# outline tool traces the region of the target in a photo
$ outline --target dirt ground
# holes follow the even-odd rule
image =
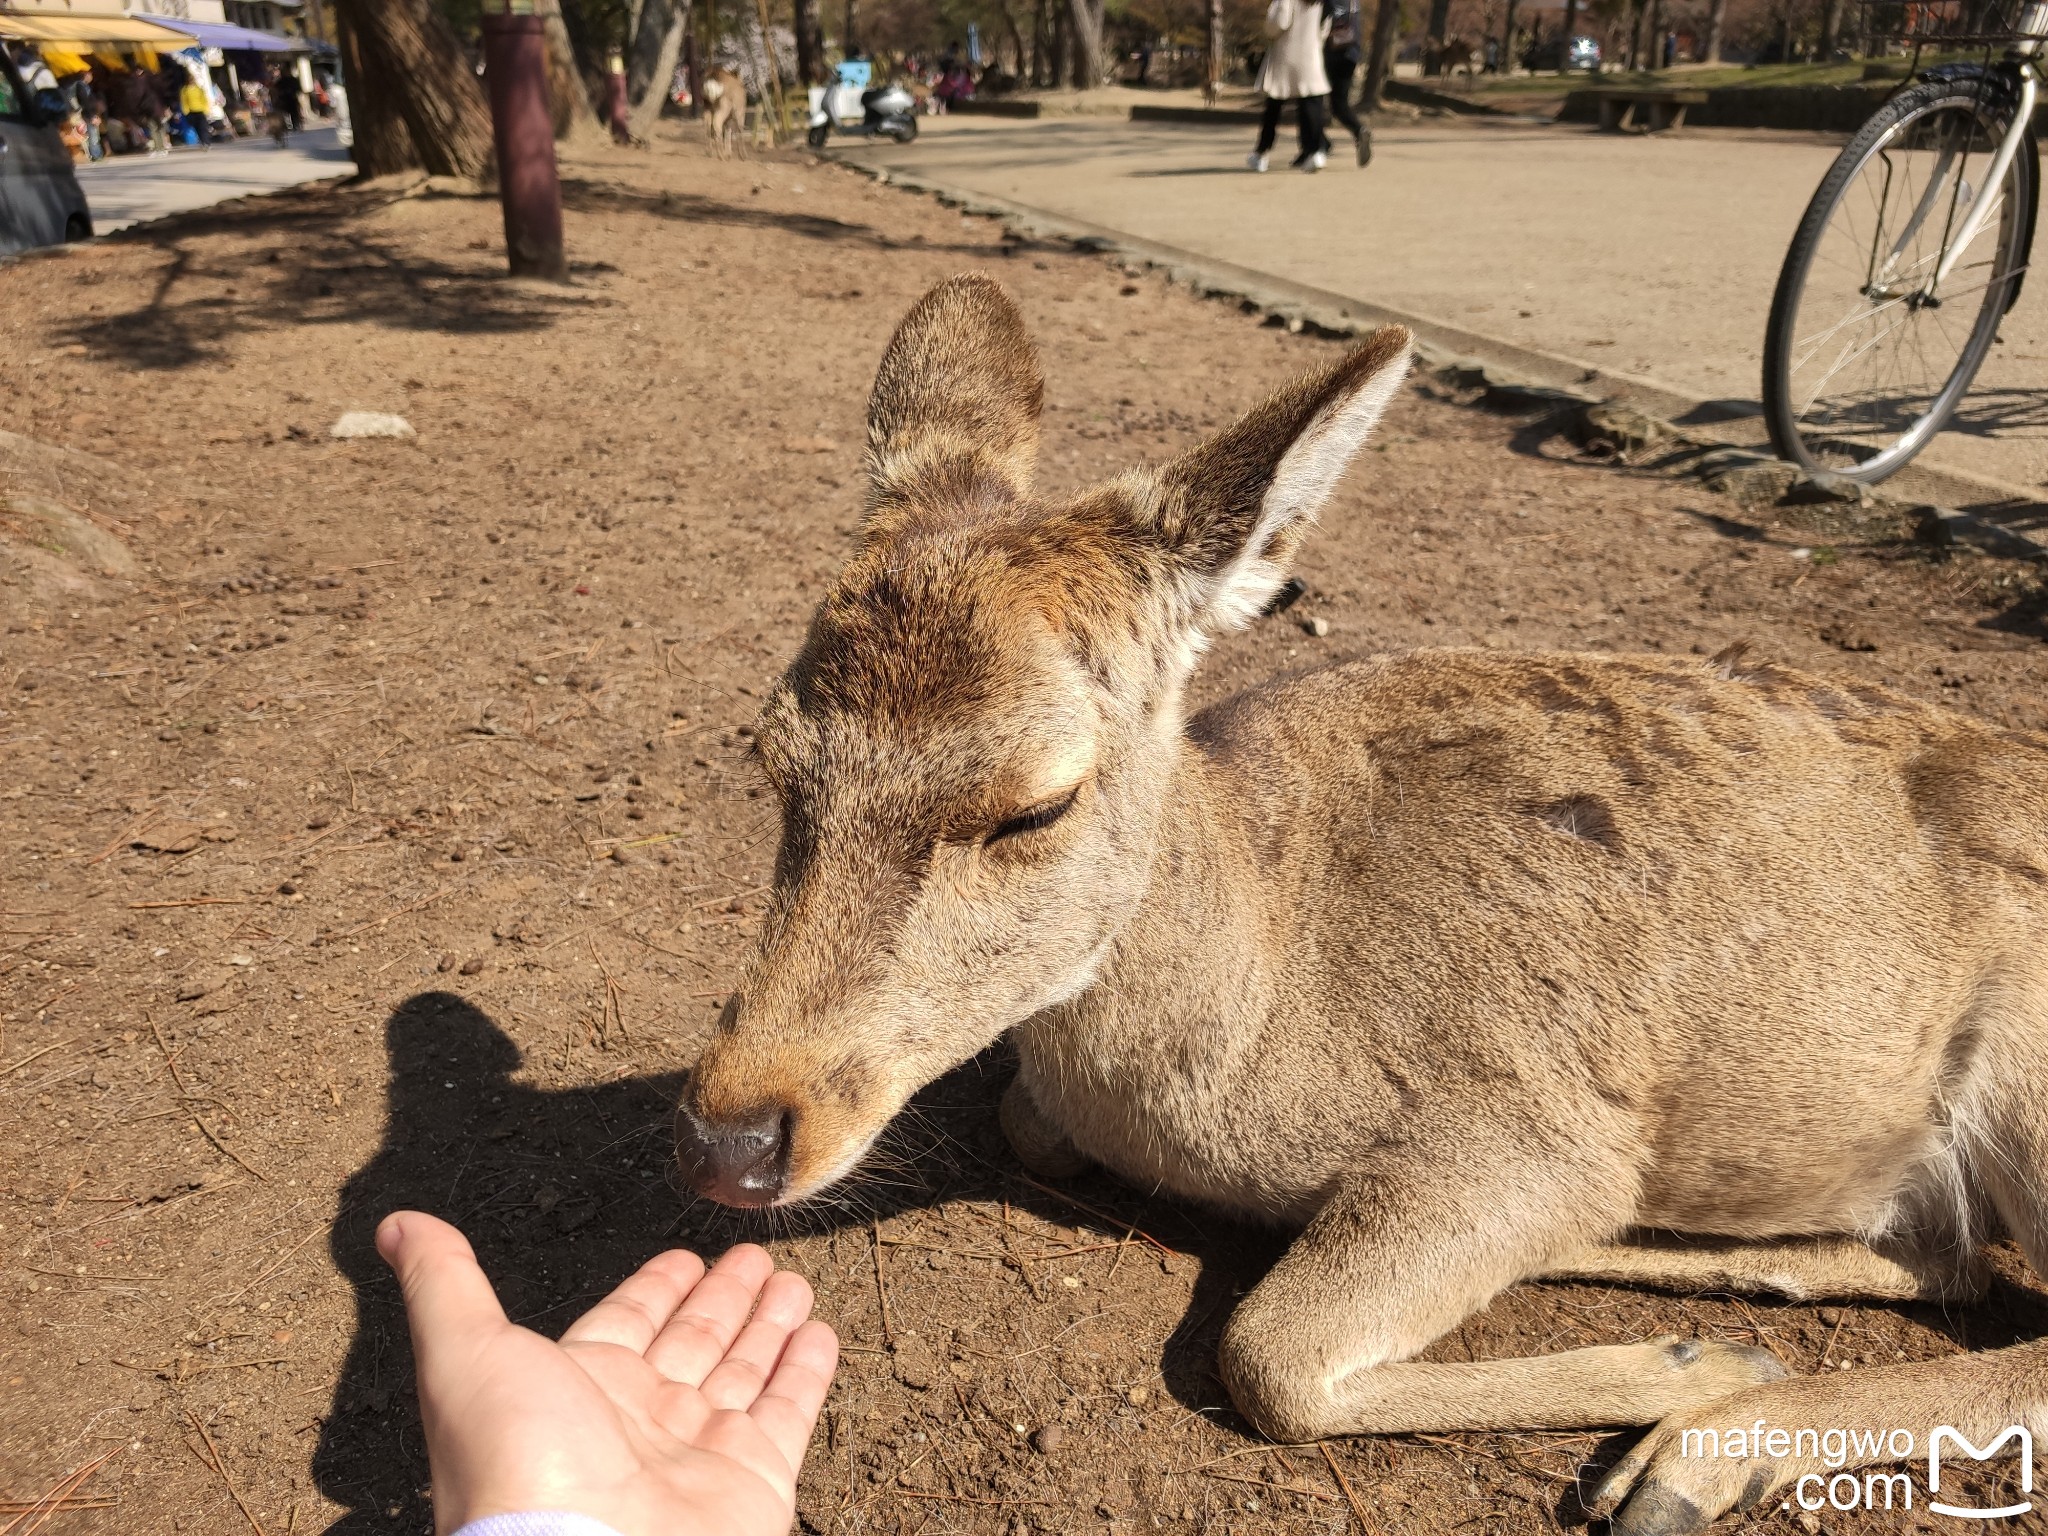
[[[1088,254],[1005,242],[1000,228],[798,156],[724,165],[675,140],[646,153],[581,151],[565,165],[575,285],[563,291],[501,280],[497,207],[476,197],[315,188],[229,206],[0,270],[0,341],[8,358],[0,625],[0,1494],[0,1515],[69,1489],[48,1532],[422,1532],[432,1528],[400,1308],[367,1240],[376,1218],[401,1203],[446,1213],[468,1230],[515,1316],[554,1331],[659,1247],[759,1237],[811,1279],[848,1355],[800,1493],[806,1532],[1243,1531],[1526,1532],[1579,1524],[1573,1480],[1631,1438],[1589,1434],[1416,1436],[1279,1450],[1247,1438],[1211,1371],[1221,1321],[1283,1241],[1092,1177],[1055,1190],[1029,1181],[1003,1147],[992,1108],[1009,1066],[999,1049],[929,1088],[877,1164],[802,1225],[765,1225],[685,1202],[671,1172],[669,1110],[756,915],[776,829],[740,757],[750,718],[854,532],[865,389],[889,328],[929,282],[980,265],[1013,285],[1040,336],[1049,383],[1044,479],[1055,491],[1181,448],[1338,343],[1287,332]],[[1302,603],[1217,648],[1200,679],[1204,701],[1284,668],[1414,644],[1711,651],[1736,638],[1803,666],[1885,682],[2022,727],[2048,728],[2048,602],[2025,566],[1904,546],[1833,543],[1700,490],[1580,461],[1546,428],[1412,392],[1307,549]],[[1516,1289],[1432,1351],[1455,1360],[1678,1332],[1763,1342],[1800,1372],[1944,1355],[2048,1330],[2048,1294],[2011,1253],[1984,1307],[1805,1307],[1561,1285]],[[415,440],[332,441],[327,427],[349,408],[403,413]],[[1933,1529],[1925,1517],[1855,1515],[1840,1530]],[[1817,1530],[1775,1511],[1729,1529]]]

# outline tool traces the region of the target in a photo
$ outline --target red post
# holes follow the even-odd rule
[[[547,87],[547,56],[543,17],[535,12],[534,0],[485,0],[481,17],[485,59],[485,75],[492,116],[508,262],[511,275],[567,281],[560,189]]]

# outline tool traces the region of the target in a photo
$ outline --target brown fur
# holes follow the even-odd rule
[[[740,76],[730,68],[719,66],[704,73],[702,84],[703,107],[707,121],[709,141],[713,153],[719,158],[727,158],[743,143],[747,105],[745,86]]]
[[[1300,1229],[1292,1248],[1229,1322],[1220,1367],[1244,1414],[1273,1436],[1659,1422],[1593,1499],[1622,1532],[1685,1532],[1818,1466],[1679,1456],[1681,1429],[1751,1424],[1963,1430],[1979,1443],[2012,1422],[2048,1435],[2048,1344],[1795,1382],[1762,1349],[1670,1339],[1487,1363],[1418,1364],[1413,1357],[1508,1285],[1549,1274],[1814,1295],[1967,1296],[1983,1282],[1979,1246],[2001,1228],[2048,1274],[2048,741],[1754,659],[1430,651],[1377,657],[1268,685],[1186,719],[1181,691],[1208,638],[1253,616],[1406,368],[1407,333],[1388,328],[1175,462],[1057,502],[1029,490],[1040,377],[1014,307],[987,278],[944,283],[907,317],[882,364],[870,417],[871,523],[757,726],[758,753],[785,819],[769,914],[679,1116],[693,1176],[709,1187],[733,1135],[779,1149],[774,1196],[802,1200],[846,1172],[915,1089],[1008,1032],[1021,1059],[1002,1117],[1019,1155],[1049,1173],[1097,1161],[1127,1179]]]

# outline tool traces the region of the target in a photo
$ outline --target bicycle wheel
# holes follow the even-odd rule
[[[2039,169],[2031,136],[2021,145],[1996,189],[1981,186],[2014,110],[2000,79],[1976,75],[1922,82],[1892,99],[1852,137],[1814,195],[1781,269],[1766,336],[1763,387],[1766,421],[1776,453],[1807,468],[1873,484],[1901,468],[1942,429],[1974,377],[2024,276]],[[1978,196],[1998,199],[1939,284],[1935,272]]]

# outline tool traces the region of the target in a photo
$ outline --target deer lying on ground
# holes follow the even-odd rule
[[[1385,655],[1289,677],[1188,717],[1183,695],[1205,647],[1258,614],[1408,369],[1409,334],[1388,327],[1179,458],[1058,501],[1030,489],[1042,380],[1019,313],[993,281],[969,275],[939,285],[909,312],[884,355],[869,410],[869,509],[860,544],[758,719],[755,752],[782,809],[783,834],[764,925],[678,1111],[679,1158],[696,1190],[735,1207],[802,1202],[850,1172],[914,1091],[1009,1032],[1021,1061],[1000,1116],[1023,1163],[1050,1176],[1098,1163],[1127,1180],[1300,1230],[1287,1253],[1228,1320],[1220,1375],[1249,1422],[1282,1442],[1359,1433],[1656,1425],[1590,1497],[1619,1533],[1681,1533],[1837,1470],[1811,1454],[1686,1454],[1685,1431],[1750,1429],[1957,1430],[1981,1446],[2015,1423],[2048,1435],[2048,1342],[1797,1380],[1760,1347],[1673,1338],[1466,1364],[1413,1358],[1507,1287],[1538,1276],[1813,1297],[1966,1299],[1987,1284],[1981,1244],[2003,1230],[2048,1275],[2048,739],[1983,724],[1878,688],[1746,660],[1442,650]]]
[[[712,151],[719,159],[728,158],[743,141],[747,103],[744,82],[734,70],[721,66],[708,71],[703,75],[702,94]]]

